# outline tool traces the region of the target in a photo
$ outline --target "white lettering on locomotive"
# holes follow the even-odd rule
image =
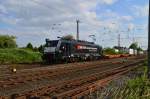
[[[78,50],[87,50],[96,52],[98,50],[96,49],[98,48],[85,46],[79,45],[77,47]]]

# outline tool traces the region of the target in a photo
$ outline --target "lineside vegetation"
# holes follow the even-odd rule
[[[137,74],[135,74],[136,76],[135,78],[131,78],[131,80],[129,77],[128,81],[126,78],[125,83],[126,84],[119,84],[123,82],[124,82],[123,80],[116,83],[114,83],[110,84],[106,90],[100,93],[98,93],[98,95],[99,99],[106,99],[104,98],[113,99],[150,99],[150,82],[148,78],[147,77],[147,62],[145,62],[142,67],[143,68],[140,68],[136,70]]]
[[[11,48],[11,49],[6,48],[4,49],[0,49],[0,64],[4,64],[19,63],[30,63],[41,62],[42,61],[41,54],[42,53],[36,52],[34,52],[30,50],[24,49],[15,48]]]
[[[38,48],[33,48],[33,47],[31,43],[27,44],[27,47],[23,48],[18,48],[16,42],[16,37],[7,35],[0,35],[0,64],[5,64],[20,63],[30,63],[41,62],[42,60],[41,56],[43,55],[39,52]],[[40,49],[41,50],[42,50],[41,46]]]

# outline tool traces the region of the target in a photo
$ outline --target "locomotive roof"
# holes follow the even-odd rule
[[[53,40],[46,39],[46,42],[53,41],[59,41],[69,43],[74,43],[86,45],[95,46],[100,46],[94,43],[95,42],[91,42],[80,40],[64,40],[66,39]]]

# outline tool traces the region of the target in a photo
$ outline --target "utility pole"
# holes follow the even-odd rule
[[[76,39],[79,40],[79,22],[81,21],[77,20],[76,19],[77,27],[77,35]]]
[[[135,43],[135,38],[134,29],[133,32],[133,43]]]
[[[120,47],[120,34],[118,34],[118,47]]]
[[[148,16],[148,77],[150,80],[150,25],[149,27],[150,23],[150,15],[149,17],[150,13]],[[149,3],[149,10],[148,13],[150,10],[150,0]]]

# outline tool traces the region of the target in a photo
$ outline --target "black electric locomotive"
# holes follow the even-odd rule
[[[73,62],[78,61],[95,60],[100,59],[102,56],[102,47],[93,43],[93,42],[82,41],[78,40],[64,40],[66,39],[52,40],[46,39],[46,44],[44,48],[43,59],[44,61],[49,63],[60,62]]]

